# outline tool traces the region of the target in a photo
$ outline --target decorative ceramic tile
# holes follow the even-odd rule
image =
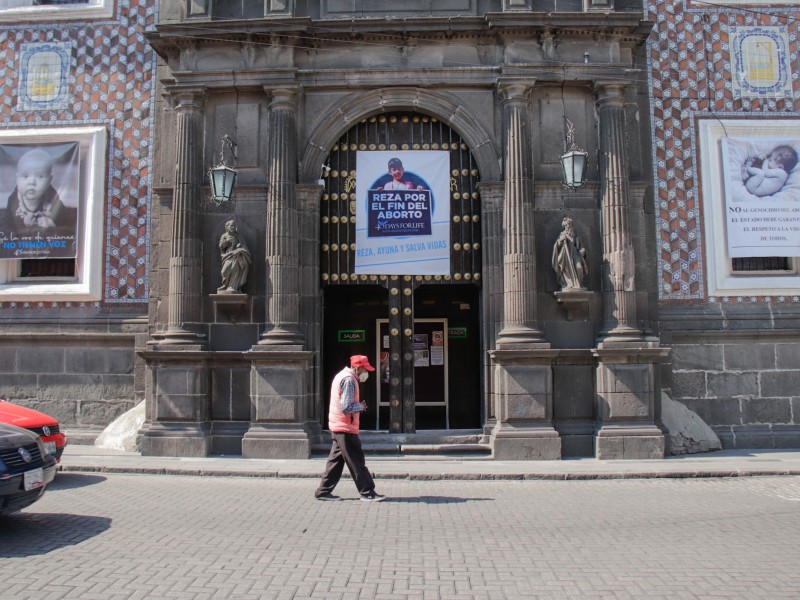
[[[23,44],[20,51],[18,96],[17,111],[32,111],[53,110],[67,108],[69,101],[67,79],[70,62],[71,44],[67,43],[39,43],[35,44]]]
[[[733,63],[733,76],[732,80],[734,93],[741,97],[780,97],[791,96],[791,75],[788,48],[788,38],[785,27],[733,27],[731,31],[731,52]]]
[[[0,127],[31,126],[53,127],[103,123],[108,127],[109,143],[107,181],[104,303],[145,303],[148,297],[150,175],[156,58],[145,38],[145,32],[152,29],[156,15],[156,0],[118,0],[114,17],[107,21],[92,21],[25,24],[0,27]],[[24,100],[13,101],[22,87],[24,76],[32,82],[36,73],[27,57],[35,48],[61,48],[67,56],[66,71],[60,76],[67,91],[65,103],[33,108]],[[68,310],[77,310],[93,304],[72,302]],[[45,307],[64,309],[67,303],[45,303]],[[50,87],[46,86],[35,91],[48,97]],[[115,220],[126,219],[127,226],[114,225]],[[21,303],[14,303],[17,309],[24,308]]]

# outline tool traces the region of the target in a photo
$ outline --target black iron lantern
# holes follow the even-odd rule
[[[209,176],[211,183],[211,201],[218,205],[222,205],[228,203],[233,197],[234,187],[238,171],[233,166],[226,164],[224,154],[226,148],[229,148],[235,161],[236,155],[235,150],[236,144],[227,134],[223,136],[221,143],[220,162],[209,170]]]
[[[566,143],[567,151],[561,156],[561,160],[563,172],[563,185],[570,189],[575,189],[579,187],[584,183],[588,162],[588,152],[582,150],[575,144],[574,137],[574,126],[569,120],[565,119],[567,127]]]

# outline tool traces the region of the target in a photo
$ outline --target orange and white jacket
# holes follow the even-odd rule
[[[332,383],[328,420],[328,427],[331,432],[342,433],[353,433],[358,434],[360,429],[360,413],[367,408],[360,400],[358,379],[353,368],[346,367],[336,375]]]

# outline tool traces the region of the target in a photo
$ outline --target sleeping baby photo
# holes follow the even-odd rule
[[[785,139],[773,138],[723,138],[725,188],[731,202],[756,201],[760,199],[781,201],[792,200],[800,200],[800,169],[798,169],[798,153],[800,153],[800,140],[792,138]]]

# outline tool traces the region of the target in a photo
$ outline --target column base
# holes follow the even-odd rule
[[[253,424],[242,440],[242,457],[247,458],[290,459],[308,459],[311,455],[311,446],[308,434],[304,429],[294,426],[263,425]]]
[[[600,332],[597,339],[597,347],[600,348],[617,345],[632,346],[647,346],[651,340],[647,339],[642,330],[632,326],[620,324],[611,329],[605,329]]]
[[[506,424],[499,424],[493,436],[493,459],[498,460],[560,460],[562,456],[561,440],[559,434],[551,426],[510,426]]]
[[[147,342],[148,348],[157,350],[160,347],[168,346],[170,350],[188,350],[195,351],[204,349],[207,343],[206,335],[180,328],[170,328],[163,332],[153,334],[151,340]]]
[[[286,346],[286,349],[298,350],[302,350],[304,346],[304,342],[303,338],[299,332],[293,330],[280,327],[276,327],[271,330],[263,334],[257,345],[258,346]]]
[[[535,328],[523,326],[507,326],[502,329],[498,336],[496,344],[498,349],[504,348],[521,349],[545,349],[551,347],[542,332]]]
[[[142,456],[202,457],[208,456],[210,448],[210,439],[205,425],[197,423],[168,423],[161,422],[150,424],[142,433],[140,440],[140,452]]]
[[[595,441],[595,457],[600,460],[613,460],[626,459],[630,460],[653,459],[663,459],[665,455],[665,435],[658,427],[645,425],[640,426],[636,425],[625,426],[621,425],[604,425],[597,431]]]

